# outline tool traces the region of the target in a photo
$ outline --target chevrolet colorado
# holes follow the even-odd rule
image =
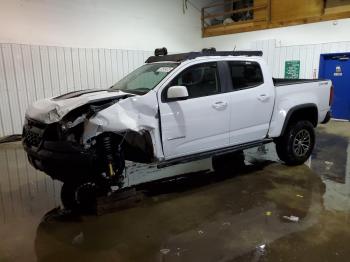
[[[273,79],[260,51],[245,51],[221,52],[211,49],[194,52],[168,55],[165,48],[156,50],[155,55],[148,58],[145,64],[125,77],[107,90],[82,90],[35,102],[27,109],[23,131],[23,144],[31,164],[53,178],[64,182],[61,194],[63,204],[70,207],[97,194],[106,194],[112,187],[123,188],[125,160],[143,163],[157,163],[159,168],[172,165],[212,157],[213,170],[220,171],[229,168],[234,168],[235,159],[242,158],[242,150],[274,141],[279,158],[288,165],[298,165],[304,163],[312,152],[315,142],[314,128],[320,123],[326,123],[330,118],[330,107],[333,91],[331,80],[299,80]]]

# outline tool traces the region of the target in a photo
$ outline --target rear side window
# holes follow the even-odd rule
[[[241,89],[245,89],[255,87],[260,85],[264,83],[263,76],[260,66],[257,62],[239,61],[230,61],[229,64],[231,75],[233,87],[234,90]]]
[[[170,85],[171,86],[177,85],[186,86],[189,94],[189,98],[195,98],[199,97],[208,96],[220,93],[220,88],[218,72],[217,67],[217,63],[206,63],[200,64],[190,67],[186,69],[177,76],[172,81]]]

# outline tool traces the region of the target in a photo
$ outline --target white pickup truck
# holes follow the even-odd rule
[[[159,168],[171,165],[212,157],[213,169],[219,172],[233,168],[238,159],[242,160],[242,150],[275,141],[278,157],[288,165],[298,165],[306,161],[312,152],[315,142],[314,128],[320,123],[329,122],[333,90],[331,80],[295,80],[273,79],[271,74],[259,51],[218,52],[212,49],[182,54],[168,55],[166,49],[157,49],[154,56],[149,57],[144,65],[132,72],[109,89],[76,91],[64,95],[35,102],[27,110],[23,133],[23,144],[31,164],[53,178],[64,182],[61,196],[64,204],[69,207],[91,195],[107,193],[111,187],[123,187],[125,160],[143,163],[157,163]]]

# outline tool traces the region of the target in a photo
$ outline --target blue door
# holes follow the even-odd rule
[[[319,78],[328,79],[332,80],[334,88],[334,99],[332,107],[332,118],[345,119],[350,120],[350,53],[343,53],[341,54],[321,54],[320,65]]]

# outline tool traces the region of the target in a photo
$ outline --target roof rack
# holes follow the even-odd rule
[[[204,49],[200,52],[194,52],[184,53],[174,54],[168,55],[167,52],[166,48],[161,48],[165,51],[161,52],[158,51],[162,49],[157,49],[155,50],[155,54],[154,56],[150,56],[146,61],[146,63],[161,62],[169,61],[176,62],[181,62],[187,60],[194,59],[198,57],[209,56],[262,56],[264,52],[260,51],[218,51],[217,52],[215,48]]]

